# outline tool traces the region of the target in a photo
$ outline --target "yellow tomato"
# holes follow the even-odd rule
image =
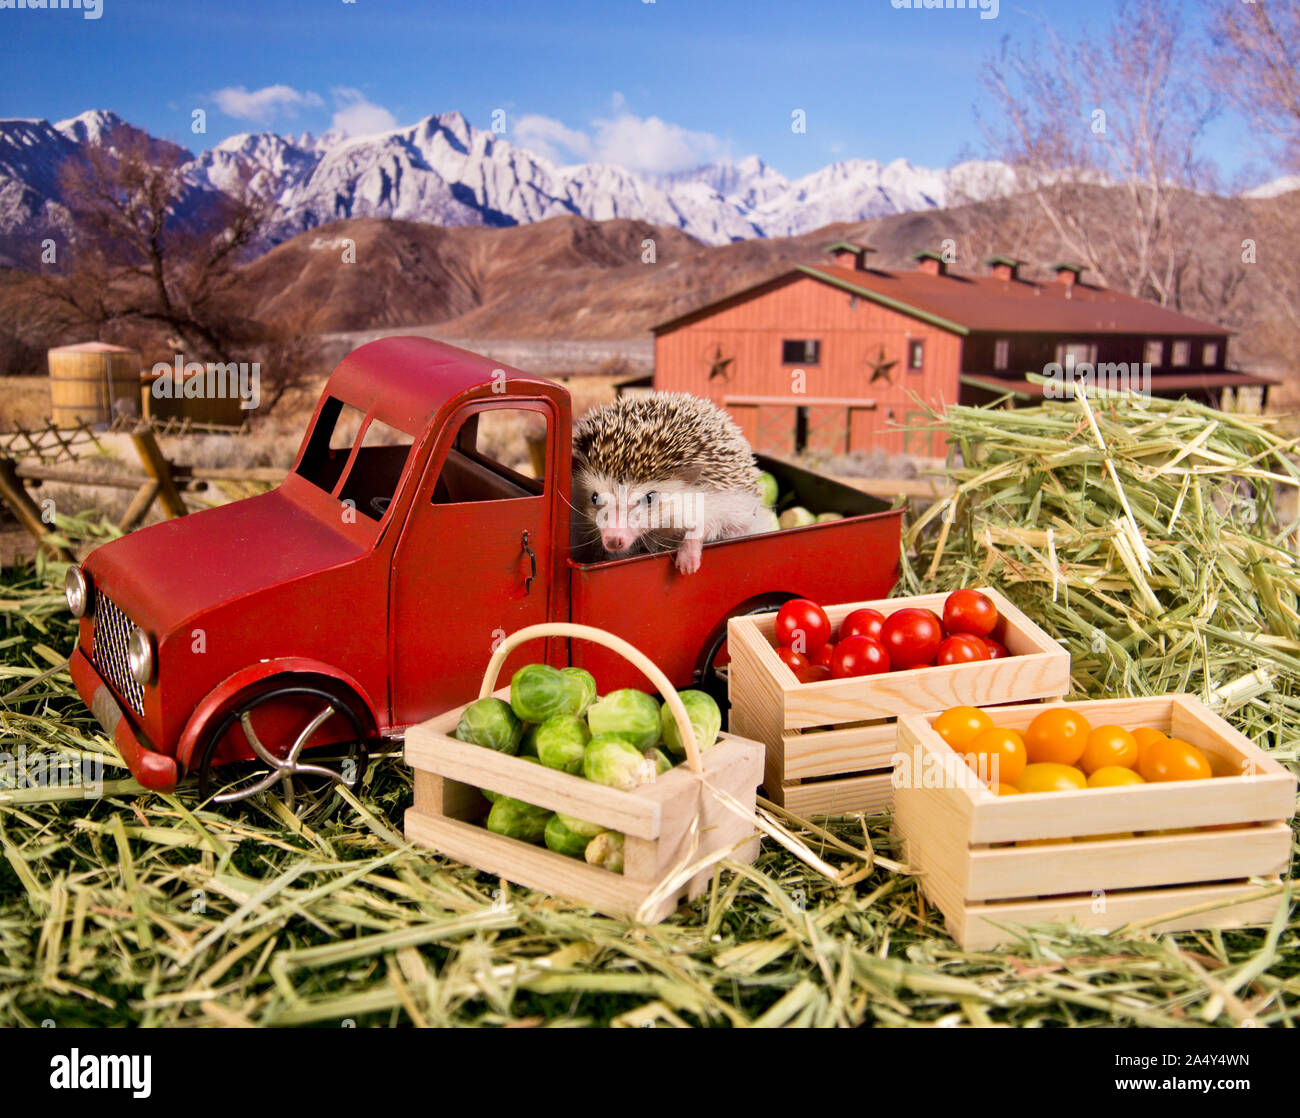
[[[994,790],[997,796],[1003,796],[1020,794],[1020,790],[1013,785],[1004,783],[998,783]]]
[[[1031,765],[1037,763],[1055,763],[1072,767],[1078,762],[1086,746],[1091,727],[1087,720],[1080,714],[1064,708],[1056,707],[1043,711],[1032,720],[1024,734],[1028,760]]]
[[[964,752],[976,736],[985,730],[992,728],[992,720],[987,714],[977,708],[969,706],[958,706],[944,711],[934,721],[933,728],[946,743],[958,753]]]
[[[1151,744],[1168,739],[1168,735],[1162,731],[1152,727],[1140,727],[1131,732],[1137,743],[1139,751],[1139,764],[1141,756]]]
[[[1143,777],[1132,769],[1120,766],[1105,766],[1095,770],[1088,775],[1087,784],[1089,788],[1112,787],[1145,783]]]
[[[985,782],[1014,784],[1023,771],[1027,762],[1025,744],[1019,732],[1009,728],[991,727],[977,734],[966,748],[964,754],[967,763]]]
[[[1088,735],[1085,747],[1078,763],[1085,773],[1089,774],[1101,768],[1116,766],[1130,768],[1137,762],[1139,754],[1138,742],[1132,733],[1116,725],[1104,725],[1093,728]]]
[[[1162,742],[1154,742],[1140,758],[1139,772],[1147,782],[1168,782],[1210,778],[1213,774],[1210,764],[1202,751],[1180,739],[1170,738]]]
[[[1032,793],[1079,790],[1086,787],[1086,778],[1082,771],[1070,765],[1052,762],[1028,763],[1015,785],[1021,793]]]

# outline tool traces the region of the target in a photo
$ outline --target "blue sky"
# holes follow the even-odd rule
[[[493,110],[504,110],[508,137],[568,162],[598,157],[654,171],[753,153],[792,178],[841,158],[908,159],[925,166],[945,166],[980,149],[973,113],[981,65],[1002,37],[1027,37],[1037,14],[1067,37],[1085,23],[1103,26],[1111,6],[1099,0],[1000,0],[996,19],[980,19],[978,12],[897,10],[886,0],[462,0],[100,0],[100,19],[75,11],[0,10],[0,116],[61,119],[91,108],[112,108],[126,119],[196,151],[243,131],[317,132],[337,125],[356,134],[413,122],[430,113],[459,109],[476,127],[491,127]],[[1271,170],[1237,122],[1227,118],[1215,125],[1208,150],[1229,177],[1251,164],[1250,178],[1268,178]],[[207,111],[207,135],[191,134],[191,112]],[[791,112],[805,110],[807,132],[791,132]]]

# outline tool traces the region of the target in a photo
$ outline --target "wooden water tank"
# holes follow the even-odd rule
[[[48,353],[52,423],[61,428],[78,426],[83,423],[98,424],[108,423],[114,416],[114,406],[138,416],[140,407],[140,354],[134,350],[97,342],[89,342],[50,349]]]

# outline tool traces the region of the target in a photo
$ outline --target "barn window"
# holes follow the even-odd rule
[[[1150,339],[1145,342],[1144,349],[1143,362],[1154,367],[1159,367],[1163,364],[1164,352],[1164,345],[1162,340],[1156,339]]]
[[[994,368],[998,370],[1006,370],[1009,366],[1009,339],[1002,338],[995,341],[994,352]]]
[[[1057,345],[1056,350],[1056,362],[1063,365],[1071,358],[1075,365],[1086,363],[1095,364],[1097,357],[1097,348],[1095,344],[1079,342],[1064,342]]]
[[[1219,351],[1217,343],[1210,342],[1204,344],[1202,354],[1202,364],[1206,367],[1215,367],[1218,362],[1218,357]]]
[[[1191,343],[1187,340],[1178,340],[1173,343],[1171,358],[1171,365],[1175,367],[1185,367],[1190,363],[1191,349]]]
[[[819,340],[813,339],[803,340],[784,340],[782,344],[782,363],[789,365],[815,365],[819,364],[820,344]]]
[[[924,341],[920,339],[909,339],[908,344],[908,372],[921,372],[924,367]]]

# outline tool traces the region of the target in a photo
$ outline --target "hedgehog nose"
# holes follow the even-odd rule
[[[607,533],[604,537],[604,542],[606,550],[613,551],[622,551],[628,549],[631,545],[632,541],[626,534],[616,533]]]

